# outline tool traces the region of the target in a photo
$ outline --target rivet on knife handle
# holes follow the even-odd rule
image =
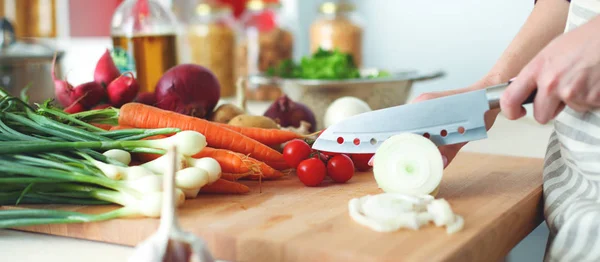
[[[515,78],[513,78],[508,81],[508,82],[486,88],[486,94],[490,108],[491,109],[496,109],[500,107],[500,105],[499,101],[502,94],[508,85],[509,85],[513,82]],[[533,103],[535,97],[537,93],[537,89],[535,89],[522,104],[523,105]]]

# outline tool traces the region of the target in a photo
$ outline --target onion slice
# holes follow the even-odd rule
[[[391,137],[383,142],[376,152],[374,157],[373,168],[374,176],[378,185],[384,192],[391,193],[398,193],[412,195],[421,195],[428,194],[435,196],[443,175],[443,160],[438,148],[432,141],[422,136],[411,133],[402,133]]]
[[[417,230],[426,225],[432,222],[437,226],[446,226],[446,233],[451,234],[460,231],[464,225],[464,221],[462,217],[453,213],[448,202],[443,199],[434,199],[429,195],[418,196],[393,193],[383,193],[376,195],[369,195],[358,198],[351,199],[348,204],[349,212],[350,217],[357,223],[367,227],[378,232],[391,232],[396,231],[402,228]]]

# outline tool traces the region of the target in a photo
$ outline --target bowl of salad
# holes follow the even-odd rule
[[[364,101],[374,110],[404,104],[409,96],[413,83],[442,77],[445,72],[439,71],[427,73],[421,73],[415,70],[408,70],[393,72],[375,68],[360,68],[356,67],[350,54],[343,53],[337,50],[327,50],[319,49],[310,56],[303,57],[300,61],[286,60],[262,74],[248,76],[248,84],[253,86],[270,85],[277,85],[291,99],[307,105],[315,114],[318,126],[322,126],[324,114],[331,103],[340,97],[351,96],[358,98]]]

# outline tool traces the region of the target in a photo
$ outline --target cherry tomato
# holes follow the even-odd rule
[[[344,183],[353,177],[355,168],[353,162],[350,157],[344,154],[340,154],[333,157],[328,161],[327,166],[327,173],[331,179],[338,183]]]
[[[329,152],[325,151],[321,151],[321,153],[329,157],[331,157],[336,156],[341,154],[342,153]]]
[[[309,158],[311,151],[312,153],[312,149],[305,141],[298,139],[294,139],[285,145],[283,152],[283,156],[286,164],[293,168],[297,167],[302,160]]]
[[[310,158],[305,160],[301,161],[297,168],[296,172],[298,177],[301,182],[307,186],[312,187],[318,186],[324,179],[327,173],[327,169],[324,163],[320,160],[316,158]]]
[[[350,156],[355,166],[358,171],[363,172],[370,170],[372,167],[368,165],[369,160],[373,157],[374,154],[352,154]]]
[[[313,151],[313,158],[319,159],[320,160],[326,163],[329,159],[331,157],[324,154],[317,151]]]

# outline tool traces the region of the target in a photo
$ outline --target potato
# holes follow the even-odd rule
[[[229,121],[229,125],[244,127],[255,127],[269,129],[280,129],[279,125],[275,121],[268,117],[262,116],[258,116],[242,114],[235,117]]]
[[[244,114],[244,111],[238,107],[232,104],[228,103],[219,106],[213,113],[210,117],[209,120],[215,122],[224,123],[228,123],[232,119],[237,116]]]

